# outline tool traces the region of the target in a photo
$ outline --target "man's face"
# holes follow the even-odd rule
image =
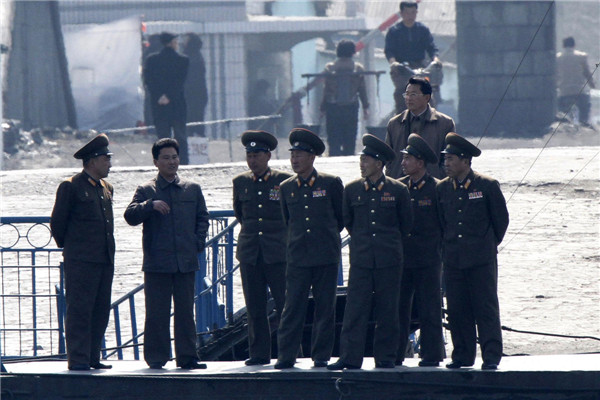
[[[266,171],[268,167],[268,163],[271,157],[271,152],[257,151],[259,152],[246,152],[246,158],[247,164],[249,168],[255,176],[259,176],[263,175]]]
[[[154,164],[158,169],[160,175],[165,179],[170,180],[174,178],[177,172],[180,162],[178,154],[174,147],[166,147],[161,149],[159,153],[158,158],[154,160]]]
[[[467,171],[468,171],[470,167],[467,159],[458,157],[457,155],[445,153],[444,156],[444,166],[446,173],[449,177],[455,178],[459,177]]]
[[[308,174],[312,171],[315,155],[311,153],[301,150],[292,150],[290,159],[292,168],[294,172],[301,176],[304,176]]]
[[[378,179],[382,172],[382,168],[381,161],[374,158],[368,155],[362,154],[360,157],[360,165],[361,177],[371,179],[372,181]]]
[[[402,9],[400,13],[402,19],[402,23],[406,26],[408,27],[412,27],[415,23],[418,11],[417,7],[405,7],[403,11]]]
[[[405,102],[408,108],[413,114],[418,115],[424,111],[430,99],[431,95],[424,95],[421,90],[420,85],[414,84],[409,84],[406,88],[404,95]]]
[[[410,154],[404,154],[402,160],[401,165],[405,174],[409,175],[413,175],[420,172],[424,169],[424,164],[423,160],[421,160]]]
[[[87,169],[96,177],[101,179],[107,177],[109,173],[111,166],[112,166],[111,161],[111,156],[107,155],[103,155],[92,158],[89,162]]]

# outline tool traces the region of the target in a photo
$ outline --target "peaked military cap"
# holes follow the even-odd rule
[[[101,155],[112,155],[108,148],[109,142],[107,135],[103,133],[101,133],[94,138],[85,145],[74,154],[74,158],[79,159],[87,160]]]
[[[453,154],[458,156],[462,158],[468,158],[477,157],[481,154],[481,150],[467,140],[461,136],[453,132],[449,132],[445,138],[446,148],[441,152],[447,154]]]
[[[162,45],[166,45],[165,46],[178,36],[178,35],[168,32],[161,32],[159,36],[159,39]]]
[[[412,155],[417,158],[423,160],[427,163],[435,164],[438,162],[438,158],[427,142],[419,135],[414,133],[410,134],[407,140],[407,147],[400,152]]]
[[[301,150],[317,155],[321,155],[325,150],[325,144],[316,134],[309,130],[302,128],[295,128],[290,131],[289,140],[291,146],[290,150]]]
[[[364,134],[362,137],[362,142],[365,147],[362,150],[361,154],[367,155],[377,159],[384,163],[391,161],[395,158],[395,153],[393,149],[384,142],[375,136],[371,134]]]
[[[246,147],[246,152],[257,152],[261,151],[268,152],[274,150],[277,146],[278,142],[276,138],[271,134],[265,131],[259,130],[248,130],[243,133],[241,137],[242,144]]]

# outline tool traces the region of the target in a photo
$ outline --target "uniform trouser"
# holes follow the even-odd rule
[[[64,265],[66,297],[66,312],[65,331],[68,365],[72,366],[78,364],[91,365],[99,363],[102,340],[109,320],[111,300],[111,289],[114,271],[114,265],[110,263],[92,263],[73,260],[65,260]]]
[[[497,294],[497,260],[487,264],[465,269],[460,269],[452,265],[445,265],[446,294],[448,311],[448,319],[453,345],[452,360],[461,362],[465,365],[473,365],[476,355],[476,341],[478,332],[483,362],[499,364],[502,356],[502,338],[498,299]]]
[[[400,289],[399,313],[400,335],[396,362],[403,362],[405,355],[410,331],[413,302],[417,308],[420,333],[420,358],[425,361],[440,361],[444,359],[445,351],[443,335],[441,293],[441,262],[437,265],[413,268],[404,268]]]
[[[170,138],[173,136],[178,141],[179,147],[179,152],[180,164],[185,165],[189,164],[188,149],[186,127],[186,113],[178,110],[179,106],[176,107],[170,104],[163,106],[157,105],[153,110],[153,117],[156,131],[158,138]],[[186,107],[184,103],[182,107]]]
[[[329,151],[329,156],[354,155],[355,151],[356,140],[358,121],[358,102],[347,105],[340,105],[333,103],[327,103],[326,108],[326,123],[328,147]]]
[[[286,263],[266,264],[260,251],[256,264],[241,263],[240,267],[242,283],[247,312],[249,357],[253,358],[266,359],[271,359],[271,331],[267,313],[268,287],[274,300],[277,314],[277,322],[279,322],[285,302],[285,277]]]
[[[583,123],[588,123],[589,115],[591,107],[590,98],[589,94],[582,93],[578,95],[562,96],[558,97],[558,107],[560,111],[564,112],[568,112],[573,104],[576,104],[579,112],[579,121]]]
[[[399,334],[398,327],[398,301],[399,289],[402,272],[401,267],[380,268],[374,269],[351,266],[349,274],[347,295],[340,341],[340,361],[358,367],[362,365],[366,341],[368,324],[372,306],[374,307],[375,326],[373,344],[373,354],[376,362],[394,362],[396,358],[396,351]]]
[[[144,272],[144,279],[145,304],[146,310],[144,341],[144,359],[149,364],[159,364],[164,365],[171,357],[170,328],[171,298],[173,298],[174,310],[174,327],[176,360],[177,366],[182,366],[198,359],[196,347],[196,332],[194,318],[194,298],[195,272],[179,273],[164,273]]]
[[[285,304],[278,332],[278,362],[294,362],[300,348],[308,303],[309,292],[312,286],[314,305],[314,311],[311,341],[311,356],[312,360],[326,361],[330,359],[333,349],[335,337],[335,307],[337,283],[338,263],[318,266],[304,267],[287,267],[286,276],[286,285]]]

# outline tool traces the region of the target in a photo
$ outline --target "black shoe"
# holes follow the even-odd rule
[[[490,362],[484,362],[481,367],[482,370],[497,370],[498,368],[498,364]]]
[[[161,369],[163,368],[163,364],[161,363],[150,363],[148,364],[150,369]]]
[[[206,369],[207,367],[207,365],[203,363],[199,363],[199,362],[195,360],[193,361],[192,361],[180,366],[181,369],[193,370],[194,369]]]
[[[259,365],[263,365],[270,364],[270,359],[266,359],[258,358],[251,357],[245,361],[245,365],[250,366]]]
[[[314,360],[313,366],[315,367],[313,368],[323,368],[327,367],[328,363],[328,361],[320,360]]]
[[[439,361],[431,361],[421,360],[418,365],[420,366],[418,367],[438,367],[439,365]]]
[[[87,364],[73,364],[68,367],[69,370],[78,371],[85,371],[90,370],[90,366]]]
[[[281,361],[275,362],[274,369],[288,369],[293,368],[295,363],[291,361],[289,362]]]
[[[340,360],[338,360],[338,361],[332,364],[327,365],[327,369],[330,370],[334,370],[353,369],[360,369],[360,367],[348,364]]]
[[[113,365],[105,364],[99,362],[97,363],[91,364],[90,367],[94,369],[111,369]]]
[[[446,368],[453,369],[458,369],[462,367],[471,367],[472,365],[473,364],[468,365],[463,363],[459,361],[451,361],[450,363],[446,364]]]
[[[376,368],[394,368],[395,366],[395,362],[389,361],[380,361],[375,363]]]

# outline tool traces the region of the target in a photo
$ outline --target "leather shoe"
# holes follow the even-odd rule
[[[245,361],[245,365],[250,366],[259,365],[263,365],[270,364],[270,359],[266,359],[258,358],[251,357]]]
[[[85,371],[90,370],[90,366],[87,364],[73,364],[68,367],[69,370],[78,371]]]
[[[438,367],[439,365],[439,361],[431,361],[421,360],[418,365],[420,366],[418,367]]]
[[[498,368],[498,364],[489,362],[484,362],[481,367],[482,370],[497,370]]]
[[[472,364],[470,365],[465,364],[459,361],[451,361],[450,363],[446,364],[446,368],[453,369],[458,369],[462,367],[468,367],[472,366]]]
[[[289,369],[294,367],[294,362],[291,362],[279,361],[275,363],[274,368],[275,369]]]
[[[180,366],[181,369],[186,369],[190,370],[197,369],[206,369],[207,367],[207,365],[203,363],[199,363],[199,362],[195,360],[193,361],[192,361]]]
[[[148,364],[150,369],[161,369],[163,368],[163,364],[161,363],[151,363],[149,364]]]
[[[111,369],[113,365],[105,364],[98,362],[99,363],[91,364],[90,366],[91,368],[96,369]]]
[[[380,361],[375,363],[376,368],[394,368],[395,366],[395,362],[391,361]]]
[[[338,361],[332,364],[327,365],[327,369],[330,370],[334,370],[353,369],[360,369],[360,367],[348,364],[340,360],[338,360]]]
[[[320,360],[314,360],[313,366],[315,367],[313,368],[323,368],[327,367],[328,363],[328,361]]]

